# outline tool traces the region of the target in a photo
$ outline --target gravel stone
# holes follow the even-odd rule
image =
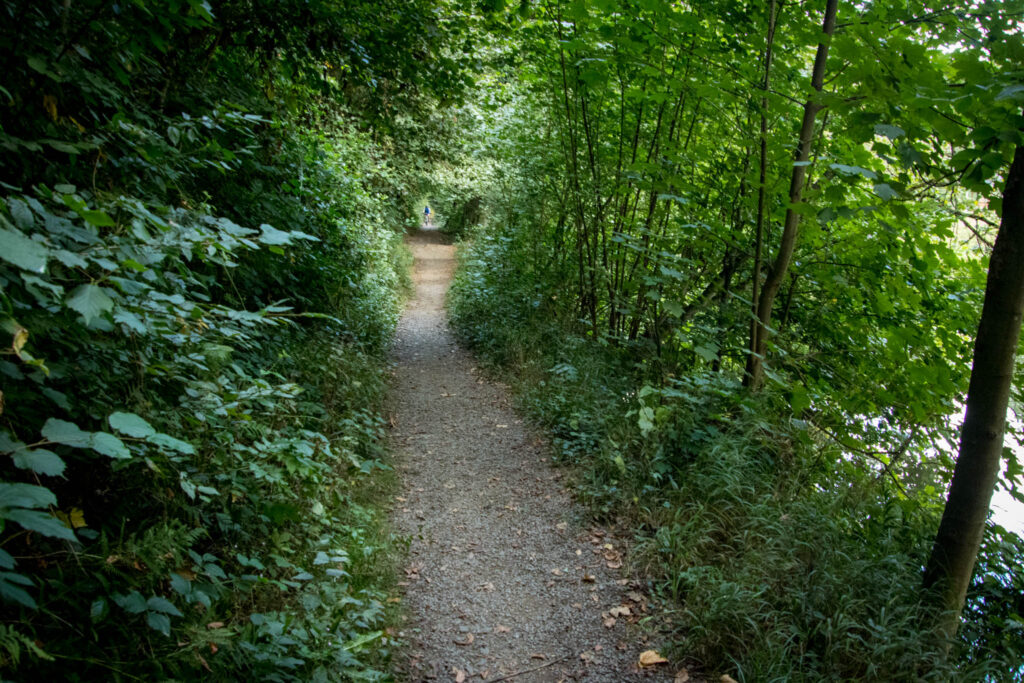
[[[658,648],[629,626],[647,607],[634,601],[636,587],[607,565],[617,566],[618,544],[602,530],[584,526],[584,515],[561,483],[562,473],[552,468],[543,439],[530,431],[511,407],[508,389],[482,375],[470,354],[458,346],[449,329],[443,305],[454,267],[454,249],[439,232],[424,230],[408,238],[415,257],[415,292],[398,326],[394,355],[392,446],[403,488],[394,503],[393,522],[410,540],[403,600],[408,617],[399,634],[405,645],[397,664],[399,678],[409,681],[454,681],[462,673],[464,680],[495,681],[511,675],[516,683],[567,681],[603,682],[673,680],[675,667],[664,665],[643,670],[636,665],[641,651]],[[609,609],[631,605],[631,616],[621,616],[608,626]]]

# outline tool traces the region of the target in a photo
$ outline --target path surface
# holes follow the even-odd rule
[[[449,330],[443,306],[454,265],[453,249],[438,232],[423,231],[409,238],[415,257],[415,293],[399,325],[396,344],[392,440],[404,489],[395,502],[394,519],[400,531],[412,537],[403,598],[408,618],[401,631],[406,648],[399,662],[399,675],[410,681],[495,681],[514,673],[514,682],[673,680],[667,665],[639,671],[636,663],[645,646],[630,625],[647,612],[646,598],[615,571],[621,564],[617,543],[598,529],[581,527],[579,511],[559,482],[561,475],[549,466],[541,440],[531,433],[511,409],[507,389],[481,376],[470,354],[458,347]]]

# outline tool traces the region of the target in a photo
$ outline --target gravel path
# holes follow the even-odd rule
[[[512,680],[516,682],[673,680],[675,670],[666,664],[640,669],[637,664],[641,653],[654,647],[641,641],[634,623],[648,611],[646,598],[615,570],[621,566],[620,545],[602,530],[582,526],[582,514],[560,483],[561,474],[549,466],[543,441],[526,427],[511,408],[507,389],[481,376],[471,355],[457,345],[449,330],[443,306],[454,265],[454,250],[438,232],[422,231],[408,239],[415,255],[415,293],[399,325],[396,344],[392,442],[404,488],[394,503],[394,524],[411,539],[404,584],[407,619],[399,635],[406,644],[397,675],[409,681]]]

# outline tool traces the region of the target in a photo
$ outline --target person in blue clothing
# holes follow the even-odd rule
[[[431,222],[431,216],[430,218],[431,211],[428,205],[424,209],[423,226],[430,226]]]

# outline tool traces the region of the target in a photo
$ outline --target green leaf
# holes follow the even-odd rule
[[[147,606],[149,610],[171,615],[176,616],[183,616],[177,607],[167,599],[159,596],[155,596],[148,599]]]
[[[886,201],[899,197],[899,194],[889,185],[885,183],[881,183],[874,185],[874,192],[881,198]]]
[[[170,636],[170,626],[171,626],[169,617],[166,615],[154,612],[147,612],[147,624],[153,629],[158,631],[166,636]]]
[[[23,230],[29,230],[35,225],[35,219],[33,214],[27,203],[19,199],[13,198],[6,199],[8,207],[17,227]]]
[[[147,330],[145,325],[139,316],[132,312],[122,309],[113,314],[114,320],[119,323],[123,324],[132,330],[140,334],[144,334]]]
[[[717,358],[718,352],[718,347],[712,344],[710,345],[702,345],[694,347],[694,352],[708,362],[712,362]]]
[[[63,444],[78,448],[88,448],[91,444],[91,433],[82,430],[76,425],[72,423],[54,418],[49,418],[43,427],[41,432],[43,437],[52,442]]]
[[[138,614],[146,611],[147,607],[146,601],[139,592],[134,590],[127,595],[115,594],[113,597],[116,604],[126,611],[133,614]]]
[[[790,398],[791,406],[794,415],[800,415],[805,410],[810,407],[810,399],[806,390],[801,384],[793,387]]]
[[[87,261],[76,253],[62,249],[54,251],[52,255],[57,260],[66,266],[73,267],[85,268],[89,265]]]
[[[268,224],[262,224],[260,227],[262,233],[258,239],[264,244],[269,245],[286,245],[291,243],[291,237],[289,233],[279,230]]]
[[[20,575],[4,572],[0,574],[0,597],[6,601],[20,604],[31,609],[36,609],[37,605],[35,601],[28,592],[14,584],[13,577],[18,577],[25,578]]]
[[[156,430],[144,419],[133,413],[119,412],[115,412],[108,417],[108,423],[114,430],[130,437],[139,438],[146,438],[156,433]]]
[[[678,301],[670,300],[666,300],[660,303],[664,311],[670,315],[677,317],[681,316],[683,312],[683,306]]]
[[[104,432],[96,432],[91,435],[90,447],[95,451],[99,453],[115,459],[126,459],[131,457],[131,452],[117,436]]]
[[[889,124],[879,124],[874,126],[874,131],[876,135],[881,135],[893,140],[906,135],[904,130],[897,126]]]
[[[192,590],[192,583],[177,573],[170,573],[170,583],[172,590],[182,595],[187,596],[191,594]]]
[[[95,622],[100,620],[107,613],[109,608],[106,599],[102,598],[99,598],[92,603],[90,607],[90,619]]]
[[[1005,88],[996,96],[995,101],[1012,98],[1017,99],[1024,97],[1024,85],[1020,84],[1015,84]]]
[[[18,267],[31,272],[44,273],[50,250],[40,243],[30,239],[18,231],[8,229],[0,226],[0,258]]]
[[[48,488],[29,484],[0,482],[0,508],[41,508],[56,504],[56,497]]]
[[[181,453],[190,455],[195,453],[195,449],[191,444],[162,433],[157,433],[146,438],[146,441],[155,445],[175,450]]]
[[[105,288],[92,284],[83,284],[76,288],[69,296],[66,302],[67,306],[81,314],[87,325],[103,314],[112,310],[114,305],[113,301],[106,293]]]
[[[352,652],[357,652],[367,645],[377,640],[383,635],[383,631],[375,631],[373,632],[363,634],[345,643],[342,647],[346,650]]]
[[[842,174],[847,176],[858,175],[871,179],[875,179],[877,175],[874,171],[857,166],[852,166],[838,163],[830,164],[830,168],[837,171]]]
[[[108,227],[115,226],[116,223],[109,215],[102,211],[96,210],[87,210],[79,212],[79,213],[85,221],[94,226],[99,227]]]
[[[13,557],[6,551],[0,548],[0,569],[13,569],[16,563]]]
[[[58,519],[45,512],[20,508],[14,508],[3,513],[6,518],[17,523],[26,529],[51,537],[72,541],[76,540],[74,533]]]
[[[31,470],[36,473],[47,476],[61,476],[65,469],[65,463],[59,456],[49,450],[37,449],[39,450],[22,451],[15,453],[12,457],[13,464],[18,468]]]

